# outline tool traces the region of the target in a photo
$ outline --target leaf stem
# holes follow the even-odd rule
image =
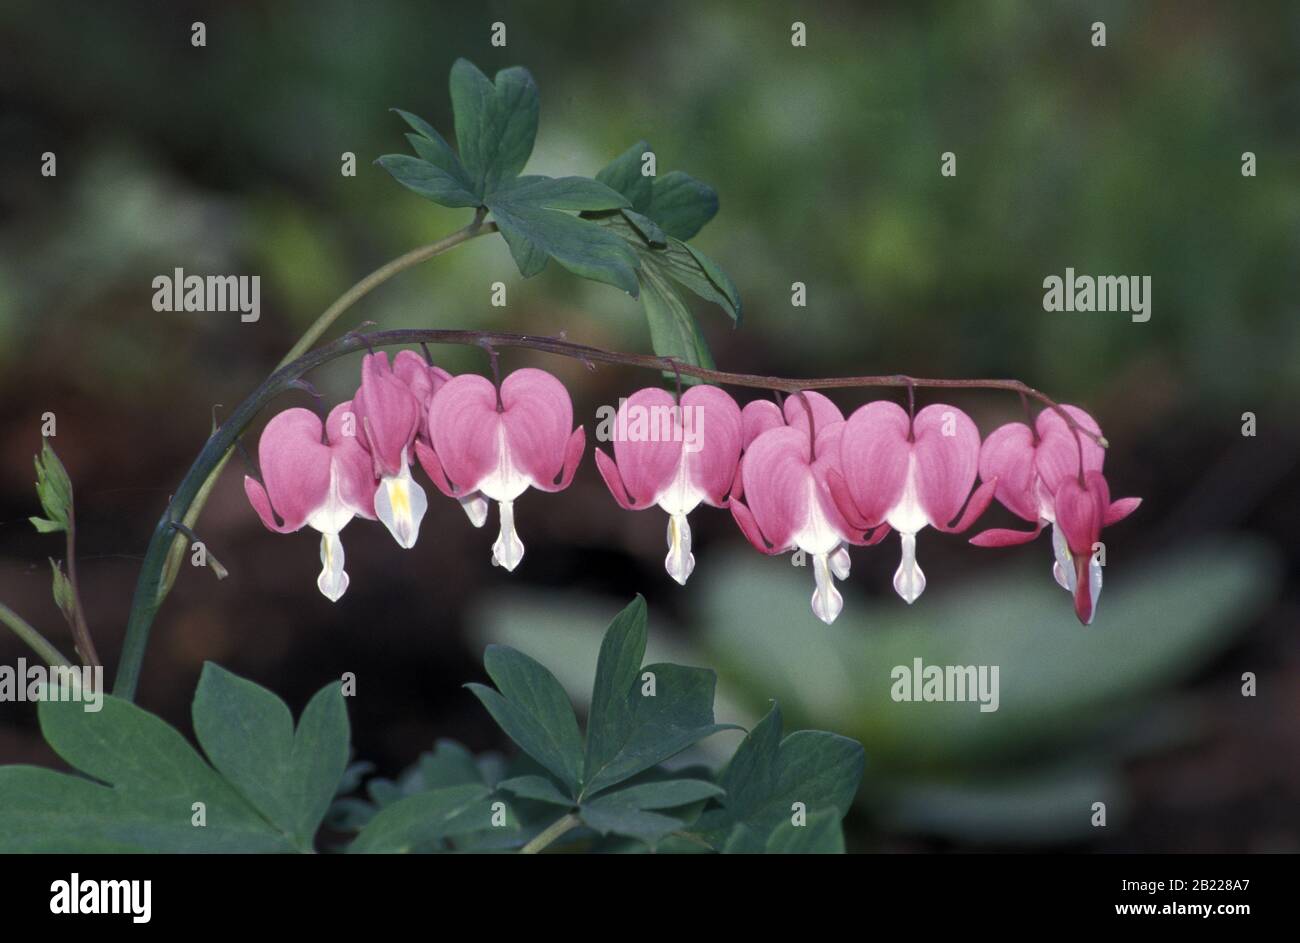
[[[403,271],[476,237],[498,231],[495,223],[483,224],[484,210],[479,208],[473,221],[465,227],[435,242],[410,251],[390,261],[363,278],[351,287],[324,311],[287,353],[277,366],[282,367],[295,360],[312,347],[316,342],[345,311],[372,290]]]
[[[0,602],[0,620],[51,666],[68,666],[72,663],[66,658],[37,630],[11,609]]]
[[[581,824],[580,819],[574,813],[568,813],[546,828],[521,848],[519,854],[536,854],[540,852],[564,835]]]
[[[76,566],[76,540],[75,505],[69,501],[66,537],[68,580],[72,592],[73,610],[71,625],[75,648],[84,663],[92,667],[98,667],[102,664],[93,643],[81,599]]]

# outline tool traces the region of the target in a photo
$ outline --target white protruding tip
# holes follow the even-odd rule
[[[851,562],[847,548],[842,545],[829,555],[829,563],[831,571],[838,580],[844,581],[849,578]]]
[[[485,524],[488,516],[489,506],[487,499],[478,491],[468,496],[458,499],[462,508],[465,512],[472,525],[476,528],[482,528]]]
[[[375,506],[376,514],[389,530],[400,547],[408,550],[415,545],[421,521],[427,509],[427,500],[424,490],[411,478],[409,467],[404,466],[401,474],[383,478],[375,495]]]
[[[812,608],[817,617],[826,624],[832,624],[841,612],[843,607],[843,598],[835,587],[828,554],[814,554],[814,573],[816,585],[811,602]]]
[[[668,574],[680,585],[685,585],[695,566],[695,559],[691,551],[692,541],[690,528],[685,514],[670,514],[667,527],[667,538],[669,551],[665,559],[665,567]]]
[[[900,533],[902,548],[902,559],[893,579],[894,588],[901,598],[910,605],[923,593],[926,587],[926,580],[924,574],[916,562],[916,535],[912,533]]]
[[[337,602],[347,590],[349,583],[349,577],[344,568],[345,557],[342,543],[338,534],[325,533],[321,535],[320,556],[323,568],[317,580],[318,587],[322,594],[332,602]]]
[[[515,529],[512,501],[503,501],[498,503],[500,523],[499,535],[492,547],[494,562],[508,571],[513,571],[521,561],[524,555],[524,546]]]

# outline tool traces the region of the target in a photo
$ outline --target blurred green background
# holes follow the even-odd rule
[[[270,535],[249,508],[232,465],[196,529],[232,574],[224,583],[187,567],[156,625],[139,698],[183,729],[201,663],[210,658],[301,705],[326,679],[353,670],[360,688],[351,705],[357,752],[391,777],[442,735],[484,750],[506,744],[461,683],[481,677],[481,644],[506,639],[551,666],[580,698],[589,683],[600,629],[639,590],[651,601],[652,650],[719,670],[721,720],[753,721],[778,696],[792,726],[818,726],[862,739],[869,757],[862,800],[845,825],[854,850],[1300,850],[1300,645],[1296,638],[1300,356],[1300,55],[1300,10],[1294,3],[560,3],[6,2],[0,18],[0,598],[70,649],[50,594],[47,558],[63,548],[26,524],[42,412],[58,415],[56,447],[76,483],[83,589],[99,649],[112,669],[147,535],[218,414],[230,412],[336,295],[383,261],[462,226],[469,218],[408,194],[369,161],[405,147],[393,105],[421,114],[451,136],[447,70],[459,55],[487,70],[524,64],[542,89],[541,130],[529,172],[590,175],[640,137],[650,140],[664,169],[682,169],[718,187],[722,211],[695,241],[734,277],[746,305],[741,329],[701,302],[697,312],[721,368],[797,376],[903,372],[925,376],[1013,376],[1093,412],[1112,441],[1106,469],[1116,495],[1143,495],[1142,510],[1107,534],[1107,583],[1096,624],[1084,630],[1050,577],[1048,541],[992,552],[928,531],[918,541],[931,588],[909,609],[891,593],[897,541],[856,554],[843,617],[828,630],[808,612],[809,572],[750,552],[725,511],[695,513],[697,570],[684,590],[662,572],[663,515],[617,511],[588,458],[569,492],[524,497],[516,510],[529,555],[513,575],[489,566],[492,533],[470,529],[457,505],[433,495],[417,549],[403,554],[378,526],[346,531],[351,590],[336,607],[315,592],[315,537]],[[478,327],[551,334],[619,349],[648,350],[648,333],[635,301],[557,268],[522,282],[501,239],[491,236],[418,267],[370,295],[337,326]],[[928,663],[1001,665],[1001,708],[892,702],[889,670],[918,656]],[[153,312],[151,279],[174,270],[262,275],[262,317]],[[1151,275],[1153,317],[1042,311],[1042,280],[1071,266],[1081,273]],[[565,379],[584,420],[654,376],[507,351],[505,368],[535,363]],[[29,705],[0,704],[0,761],[51,762]],[[952,398],[987,431],[1020,415],[1015,396],[977,391]],[[331,402],[351,395],[358,365],[348,359],[312,378]],[[452,371],[485,369],[481,352],[446,349],[438,357]],[[490,307],[489,285],[507,282],[509,306]],[[507,23],[507,48],[488,45],[494,21]],[[792,21],[807,24],[807,48],[790,46]],[[793,281],[807,284],[808,307],[790,307]],[[190,46],[193,21],[207,24],[207,48]],[[957,154],[957,177],[939,175],[942,152]],[[339,175],[343,151],[357,154],[357,177]],[[1108,804],[1107,828],[1088,824],[1096,801]],[[1257,673],[1258,696],[1241,696],[1242,672]],[[25,651],[6,634],[0,656],[10,663]],[[57,154],[57,177],[39,175],[43,152]],[[1242,152],[1257,155],[1258,176],[1241,176]],[[1258,436],[1240,435],[1244,412],[1258,415]],[[1107,24],[1107,47],[1090,45],[1096,20]]]

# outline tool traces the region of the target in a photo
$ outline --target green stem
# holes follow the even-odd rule
[[[540,852],[564,835],[581,824],[580,820],[574,813],[569,813],[550,825],[520,849],[520,854],[536,854]]]
[[[102,664],[93,643],[81,598],[76,565],[76,538],[75,507],[70,500],[68,510],[68,524],[66,533],[67,561],[67,577],[71,589],[73,608],[71,623],[75,648],[86,665],[96,668]]]
[[[216,429],[166,509],[151,538],[133,600],[114,689],[114,694],[133,701],[151,623],[174,583],[189,544],[185,529],[193,530],[216,481],[233,452],[234,443],[261,406],[241,417],[238,412]],[[277,371],[296,361],[328,330],[341,315],[365,295],[399,273],[477,237],[498,231],[495,223],[484,224],[485,209],[479,208],[470,224],[440,240],[412,250],[368,274],[330,305],[297,341],[277,367]],[[220,439],[223,444],[221,452],[214,457],[212,446]],[[196,470],[202,469],[203,477],[195,481]],[[233,435],[220,435],[224,431],[234,431]],[[269,379],[259,390],[269,388]],[[281,391],[277,386],[270,395]]]
[[[324,311],[278,364],[277,369],[295,360],[312,347],[337,319],[344,312],[373,289],[401,272],[478,236],[497,231],[496,223],[483,224],[484,211],[480,208],[476,213],[475,219],[466,227],[438,241],[411,251],[387,263],[357,282]]]
[[[0,602],[0,620],[51,666],[67,666],[72,664],[58,650],[33,627],[12,610]]]

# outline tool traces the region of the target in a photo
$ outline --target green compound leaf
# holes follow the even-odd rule
[[[595,178],[628,197],[632,211],[651,220],[667,235],[684,241],[694,237],[704,225],[716,215],[719,205],[717,193],[712,187],[680,171],[673,171],[661,177],[644,175],[645,155],[652,152],[648,142],[638,141],[599,172]]]
[[[214,766],[266,819],[289,835],[301,847],[308,850],[345,772],[348,758],[349,730],[344,700],[338,682],[324,687],[308,704],[295,731],[292,716],[284,702],[273,693],[210,662],[204,665],[192,708],[195,735]]]
[[[647,177],[641,172],[650,145],[640,140],[599,172],[596,179],[625,195],[631,205],[618,212],[587,213],[588,218],[624,239],[633,249],[639,262],[638,278],[642,303],[656,354],[710,369],[715,365],[682,289],[721,307],[738,325],[742,314],[740,297],[730,278],[711,259],[686,243],[718,210],[717,193],[710,187],[684,173],[674,171],[661,177]],[[691,378],[683,378],[685,383],[699,382]]]
[[[453,835],[477,830],[478,825],[467,825],[467,818],[477,815],[484,827],[488,825],[490,810],[485,802],[491,791],[485,784],[470,784],[438,788],[406,796],[384,807],[362,828],[348,849],[349,853],[406,853],[419,845]]]
[[[530,176],[519,178],[508,185],[487,195],[485,201],[510,249],[522,276],[529,277],[540,272],[551,258],[574,274],[615,286],[635,296],[638,292],[636,254],[626,242],[591,222],[563,211],[609,209],[626,204],[626,200],[616,192],[595,181],[574,177],[556,179]]]
[[[787,820],[778,825],[768,838],[764,850],[767,854],[843,854],[846,849],[839,815],[832,810],[810,815],[805,825],[797,826]]]
[[[481,195],[489,193],[521,172],[532,152],[537,132],[539,116],[539,97],[536,84],[528,70],[518,66],[501,70],[492,82],[471,62],[463,58],[456,61],[451,69],[450,88],[460,157],[477,192]]]
[[[83,776],[24,766],[0,766],[0,852],[273,852],[311,851],[314,834],[344,773],[348,745],[348,725],[338,684],[330,684],[315,696],[304,713],[295,736],[288,709],[269,691],[208,665],[206,696],[195,704],[196,728],[201,717],[213,765],[209,765],[173,727],[129,702],[105,694],[100,711],[86,711],[86,702],[45,700],[38,709],[42,732],[53,749]],[[236,744],[245,757],[230,756]]]
[[[613,737],[609,754],[599,765],[587,769],[582,794],[590,796],[619,783],[673,756],[714,733],[735,727],[714,723],[713,705],[716,677],[712,670],[668,664],[642,666],[631,688],[624,693],[625,706],[621,711],[622,722]]]
[[[478,684],[467,685],[511,739],[528,755],[556,776],[572,795],[577,795],[582,767],[583,745],[576,718],[562,687],[550,672],[534,660],[516,650],[502,646],[489,646],[484,657],[485,668],[497,686],[497,690]]]
[[[720,808],[705,812],[694,828],[716,847],[740,851],[762,850],[778,827],[788,823],[795,828],[809,828],[818,815],[834,814],[837,824],[848,811],[861,780],[865,764],[864,751],[856,741],[823,731],[798,731],[782,739],[782,717],[776,704],[750,733],[718,780],[726,793]],[[797,826],[792,824],[800,812],[808,824]]]
[[[423,159],[398,154],[381,156],[376,162],[390,173],[399,183],[421,196],[441,205],[451,207],[476,207],[483,201],[455,175]]]

